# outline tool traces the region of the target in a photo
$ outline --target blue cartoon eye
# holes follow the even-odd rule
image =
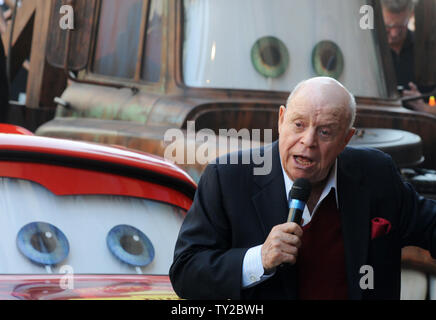
[[[20,252],[30,260],[35,263],[50,266],[58,264],[64,260],[69,255],[69,244],[67,239],[63,232],[52,224],[41,222],[34,222],[24,226],[19,232],[17,236],[17,245]]]
[[[154,258],[154,248],[148,237],[141,231],[129,225],[118,225],[110,230],[106,239],[107,245],[111,253],[117,258],[123,262],[136,267],[142,267],[151,263]]]

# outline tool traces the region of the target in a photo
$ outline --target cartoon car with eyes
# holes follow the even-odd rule
[[[177,235],[186,211],[190,207],[196,187],[195,183],[184,171],[160,158],[118,147],[34,136],[23,130],[20,134],[0,134],[0,261],[0,299],[103,299],[107,298],[128,299],[177,299],[167,276]],[[0,132],[20,132],[15,126],[0,126]]]

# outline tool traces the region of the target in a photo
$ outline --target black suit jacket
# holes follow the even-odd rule
[[[222,165],[220,160],[208,166],[203,174],[193,203],[182,225],[176,245],[173,264],[170,269],[170,279],[177,294],[182,298],[195,299],[297,299],[297,285],[295,266],[279,267],[273,277],[249,289],[242,289],[242,266],[244,255],[249,248],[262,244],[274,226],[286,222],[288,212],[283,173],[280,165],[278,141],[262,149],[266,159],[271,155],[272,169],[270,175],[253,175],[254,164],[241,164],[242,152],[239,153],[239,164]],[[406,245],[416,245],[431,251],[432,256],[436,256],[436,202],[420,197],[409,184],[403,182],[390,156],[376,150],[347,147],[338,158],[338,191],[339,209],[341,213],[349,299],[400,299],[401,248]],[[392,225],[390,233],[371,240],[371,220],[375,217],[381,217],[390,221]],[[372,265],[374,272],[374,289],[361,290],[360,281],[368,273],[359,273],[364,265]]]

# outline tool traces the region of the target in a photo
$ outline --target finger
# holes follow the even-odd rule
[[[412,92],[416,95],[421,95],[421,93],[418,87],[412,82],[411,83],[410,81],[409,86]]]
[[[416,91],[418,90],[417,86],[412,82],[408,82],[410,83],[408,84],[411,89],[411,90]]]
[[[294,234],[298,236],[298,237],[302,237],[303,235],[303,231],[301,227],[297,224],[293,222],[289,222],[284,224],[283,223],[283,227],[282,231],[283,231],[290,234]]]
[[[284,253],[283,251],[282,256],[282,263],[288,263],[292,265],[296,263],[297,259],[297,256],[292,254]]]
[[[279,248],[274,248],[262,247],[261,253],[262,257],[262,264],[265,270],[269,270],[274,268],[279,265],[285,262],[285,261],[289,261],[289,256],[293,254],[292,253],[288,253],[284,251]]]
[[[420,94],[415,91],[408,90],[404,90],[403,92],[403,96],[410,97],[417,96]]]
[[[289,246],[293,246],[297,248],[300,248],[301,246],[301,240],[299,236],[292,234],[284,233],[280,236],[280,239],[285,245]]]
[[[282,249],[281,248],[281,252],[288,254],[295,255],[293,256],[298,256],[298,247],[290,245],[284,245]]]

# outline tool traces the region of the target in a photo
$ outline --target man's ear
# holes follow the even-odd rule
[[[352,127],[353,128],[350,128],[348,133],[347,134],[345,138],[345,144],[344,148],[347,144],[348,145],[349,142],[354,135],[356,131],[356,128]]]
[[[281,104],[279,112],[278,125],[278,129],[280,135],[280,129],[282,124],[283,124],[286,111],[286,107],[282,105]]]

